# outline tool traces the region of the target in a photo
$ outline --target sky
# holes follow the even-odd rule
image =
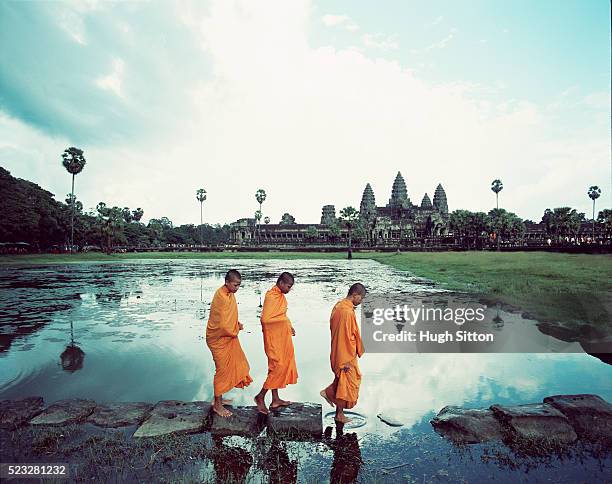
[[[319,223],[322,205],[359,206],[365,184],[371,183],[379,206],[387,204],[396,172],[402,172],[411,201],[419,205],[425,193],[432,197],[438,182],[445,188],[450,210],[488,211],[496,205],[490,181],[501,178],[500,206],[537,222],[546,208],[571,206],[590,216],[592,207],[587,191],[592,184],[603,189],[596,210],[611,206],[610,7],[608,0],[559,0],[384,1],[345,0],[219,1],[30,2],[0,1],[0,165],[17,177],[32,180],[64,201],[72,180],[61,164],[61,153],[70,145],[83,149],[88,164],[76,178],[75,191],[87,211],[101,201],[111,206],[143,207],[145,220],[166,216],[176,224],[199,223],[200,209],[195,190],[205,188],[204,222],[227,223],[252,215],[259,208],[254,193],[261,187],[268,193],[262,212],[275,223],[288,211],[301,223]]]

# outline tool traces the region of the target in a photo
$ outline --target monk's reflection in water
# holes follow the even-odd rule
[[[246,482],[246,478],[253,463],[253,459],[249,452],[240,448],[228,446],[223,442],[223,437],[219,436],[213,436],[214,450],[212,457],[213,463],[216,475],[216,482],[222,482],[241,483]]]
[[[264,472],[269,476],[269,482],[272,484],[292,484],[297,482],[297,460],[290,460],[286,448],[286,444],[279,440],[274,439],[264,458],[263,463]]]
[[[325,431],[324,442],[334,451],[334,457],[330,473],[330,483],[349,483],[356,482],[361,466],[363,463],[357,434],[353,433],[344,434],[344,424],[336,421],[336,439],[331,439],[332,427],[327,427]]]

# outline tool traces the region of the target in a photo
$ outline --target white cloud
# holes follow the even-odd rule
[[[454,32],[450,32],[447,36],[440,40],[432,44],[431,44],[424,49],[426,51],[434,49],[441,49],[445,48],[448,44],[454,37]]]
[[[107,75],[97,79],[96,84],[99,88],[111,91],[120,98],[124,98],[124,93],[122,89],[122,82],[125,64],[123,60],[119,58],[114,58],[112,62],[112,71]]]
[[[364,34],[362,37],[362,41],[366,47],[376,48],[384,50],[395,50],[399,48],[398,43],[394,39],[389,36],[386,36],[382,34]]]
[[[322,21],[326,26],[331,27],[341,27],[349,31],[353,32],[359,30],[359,26],[347,15],[337,15],[327,14],[322,17]]]
[[[585,113],[601,123],[585,122],[582,130],[569,129],[564,106],[551,110],[535,103],[510,99],[503,102],[493,101],[490,91],[499,87],[472,85],[460,82],[434,84],[417,76],[411,66],[367,51],[328,45],[314,47],[309,41],[309,27],[314,18],[308,1],[258,3],[218,0],[202,11],[195,7],[186,25],[201,50],[189,54],[206,56],[211,70],[185,84],[172,87],[192,94],[191,113],[162,113],[173,130],[163,139],[156,138],[139,145],[85,146],[88,165],[77,181],[79,195],[87,208],[104,199],[108,204],[145,208],[145,218],[167,216],[179,225],[200,220],[194,191],[202,185],[209,195],[204,207],[205,221],[228,222],[253,214],[257,207],[253,194],[261,187],[269,193],[262,211],[276,222],[285,211],[294,214],[299,222],[317,222],[323,204],[358,206],[365,183],[371,182],[379,205],[385,205],[396,172],[402,170],[412,202],[419,202],[425,192],[432,193],[439,181],[446,189],[450,209],[490,210],[495,200],[489,186],[492,179],[501,177],[505,187],[500,198],[500,205],[526,218],[539,219],[544,208],[568,204],[587,211],[585,188],[596,183],[606,191],[609,181],[609,108]],[[55,170],[58,182],[48,181],[49,156],[59,158],[69,141],[46,137],[23,124],[15,137],[13,122],[0,122],[0,139],[11,140],[0,149],[12,169],[19,171],[24,161],[31,158],[33,180],[64,195],[64,174],[58,160]],[[124,96],[125,67],[121,59],[114,59],[111,72],[98,80],[99,87]],[[606,101],[601,94],[585,100],[599,107]],[[452,33],[437,44],[444,46],[452,38]]]

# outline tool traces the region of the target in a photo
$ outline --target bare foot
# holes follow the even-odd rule
[[[229,417],[233,415],[232,412],[225,408],[222,404],[217,404],[219,405],[213,405],[212,410],[221,417],[225,418]]]
[[[269,411],[265,404],[264,398],[258,395],[254,397],[254,400],[256,404],[258,412],[259,412],[266,415],[269,414]]]
[[[326,400],[329,405],[333,407],[334,405],[333,403],[328,397],[325,390],[321,390],[320,392],[320,396]]]
[[[343,414],[341,414],[335,416],[335,421],[344,424],[346,424],[352,421],[352,419],[348,418]]]
[[[284,407],[288,406],[293,402],[289,401],[287,401],[280,399],[276,399],[278,400],[273,400],[271,403],[270,408],[273,409],[280,407]]]

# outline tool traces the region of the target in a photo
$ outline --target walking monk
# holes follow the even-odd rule
[[[344,409],[350,409],[356,405],[362,376],[359,369],[357,358],[362,356],[364,350],[355,314],[355,309],[362,301],[366,294],[366,290],[363,284],[355,283],[350,287],[347,297],[336,303],[332,311],[330,319],[331,343],[330,361],[332,370],[335,376],[334,381],[326,388],[319,393],[331,406],[336,405],[335,421],[345,424],[352,421],[343,414]]]
[[[288,406],[292,402],[279,399],[278,390],[284,388],[289,384],[296,384],[298,376],[294,355],[294,349],[291,336],[295,336],[295,331],[287,315],[287,301],[285,296],[291,289],[294,283],[293,275],[284,271],[278,278],[277,282],[265,295],[261,318],[265,352],[268,358],[268,375],[261,390],[254,399],[258,409],[262,413],[266,414],[270,412],[265,404],[265,396],[268,390],[272,389],[272,399],[270,408],[274,409],[283,406]]]
[[[243,329],[243,325],[238,321],[238,310],[235,295],[241,283],[241,274],[236,270],[232,269],[225,275],[225,284],[216,291],[211,304],[209,318],[206,331],[206,342],[212,354],[215,365],[213,411],[222,417],[228,417],[233,414],[222,405],[232,403],[221,398],[223,394],[235,387],[240,388],[247,386],[253,381],[249,374],[250,367],[238,339],[238,332]]]

